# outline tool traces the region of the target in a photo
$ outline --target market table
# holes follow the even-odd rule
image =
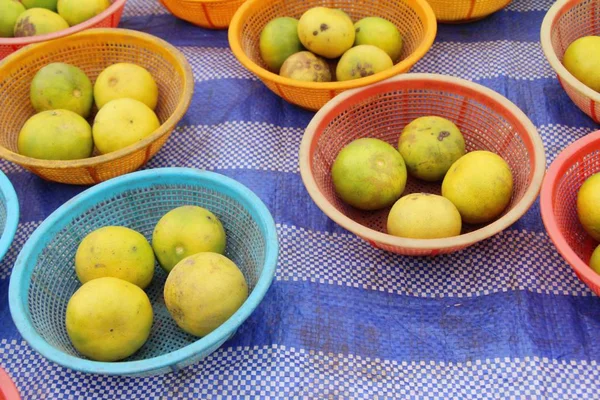
[[[457,254],[432,258],[407,258],[378,250],[337,226],[316,207],[304,188],[299,174],[298,151],[304,129],[314,114],[291,105],[276,96],[239,64],[228,48],[227,32],[203,30],[172,17],[154,0],[129,0],[121,26],[151,33],[177,46],[188,58],[195,75],[195,94],[190,110],[164,148],[144,168],[171,166],[192,167],[220,172],[250,187],[266,204],[276,220],[281,249],[275,281],[260,306],[227,344],[204,360],[177,373],[145,378],[115,377],[77,373],[52,364],[27,346],[13,325],[8,306],[7,292],[12,266],[21,248],[36,227],[56,208],[86,188],[46,182],[12,164],[1,161],[0,166],[15,186],[23,210],[15,242],[0,266],[0,365],[6,369],[25,399],[208,398],[263,397],[296,398],[597,398],[600,387],[600,340],[600,301],[574,274],[553,247],[542,225],[538,201],[511,229]],[[544,57],[539,42],[540,24],[552,0],[516,0],[506,9],[485,20],[465,25],[441,25],[433,48],[412,71],[444,73],[476,81],[508,97],[530,117],[542,136],[549,164],[565,146],[598,128],[569,100]]]

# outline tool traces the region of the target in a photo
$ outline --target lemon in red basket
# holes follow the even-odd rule
[[[14,37],[27,37],[52,33],[70,28],[69,27],[68,23],[58,14],[49,10],[41,8],[31,8],[20,14],[14,26]]]
[[[513,177],[509,166],[501,157],[494,153],[487,151],[475,151],[467,154],[452,164],[442,183],[442,195],[450,200],[459,211],[464,222],[474,224],[490,222],[496,218],[506,209],[512,197],[513,189]]]
[[[109,0],[58,0],[57,6],[58,12],[67,22],[71,27],[94,17],[110,7],[111,3]]]
[[[564,55],[563,61],[565,68],[581,82],[595,91],[600,92],[600,76],[597,75],[600,68],[600,36],[587,36],[578,39],[569,45]]]
[[[167,278],[164,289],[164,298],[167,309],[179,327],[189,334],[197,336],[204,336],[216,329],[232,316],[242,305],[248,296],[248,286],[243,274],[237,266],[229,259],[221,254],[213,253],[198,253],[183,260],[174,267]]]
[[[191,255],[202,252],[224,253],[226,245],[226,234],[222,224],[215,214],[204,208],[196,206],[183,206],[170,211],[161,218],[155,227],[152,239],[152,246],[160,264],[167,272],[171,271],[175,265],[183,259]]]
[[[577,211],[579,220],[588,234],[593,237],[596,241],[600,241],[600,210],[597,205],[600,204],[600,173],[598,173],[588,177],[578,191],[577,200]]]
[[[102,277],[116,277],[134,284],[143,289],[149,285],[154,273],[155,257],[151,246],[143,235],[131,229],[120,226],[108,226],[93,231],[84,238],[78,247],[75,258],[75,267],[78,278],[83,283]]]
[[[387,223],[387,232],[392,235],[401,237],[419,239],[430,239],[450,237],[460,235],[462,224],[461,215],[452,202],[441,196],[425,193],[414,193],[403,197],[396,202],[389,213]]]
[[[116,99],[127,98],[131,98],[139,101],[143,103],[153,110],[155,109],[158,101],[158,86],[149,71],[142,67],[135,64],[127,63],[118,63],[110,66],[102,71],[99,75],[94,85],[94,96],[97,107],[100,109],[109,102]]]
[[[32,81],[30,92],[30,97],[32,105],[38,112],[57,109],[64,109],[72,111],[86,118],[89,116],[93,103],[92,85],[90,80],[82,70],[75,66],[63,63],[52,63],[45,66],[38,71]]]
[[[339,61],[336,71],[337,81],[344,81],[362,78],[381,72],[393,67],[393,61],[385,51],[375,46],[369,45],[359,45],[345,52]]]
[[[143,103],[134,99],[124,98],[111,101],[102,108],[96,115],[93,126],[93,133],[94,141],[100,153],[105,154],[124,148],[137,142],[147,137],[160,127],[160,122],[154,112]]]
[[[407,179],[407,172],[405,164],[399,152],[390,145],[382,140],[371,138],[362,138],[352,142],[342,149],[334,161],[331,172],[334,188],[339,197],[346,203],[362,210],[378,210],[394,204],[404,191]]]
[[[282,17],[271,20],[263,29],[260,36],[259,49],[262,58],[269,70],[279,74],[281,66],[288,57],[304,49],[298,37],[298,20],[290,17]]]
[[[332,78],[328,63],[323,59],[307,51],[301,51],[303,52],[296,53],[289,57],[283,64],[280,71],[281,76],[290,78],[295,80],[313,82],[329,82]]]
[[[391,22],[385,19],[378,17],[368,17],[360,20],[354,25],[356,34],[354,45],[373,45],[380,48],[385,51],[394,63],[399,59],[403,48],[403,39],[401,34],[397,27]]]
[[[86,120],[74,112],[66,110],[53,110],[42,112],[31,117],[23,126],[18,136],[18,150],[20,154],[33,158],[49,160],[73,160],[86,158],[92,156],[93,144],[91,128]]]
[[[447,119],[435,116],[428,116],[416,119],[406,126],[400,136],[398,148],[407,166],[408,172],[411,176],[428,181],[438,181],[443,179],[452,164],[465,154],[465,141],[460,131],[456,125]]]
[[[67,305],[66,314],[66,327],[68,335],[74,347],[82,354],[92,360],[110,362],[123,359],[135,353],[148,339],[153,320],[153,313],[152,306],[145,292],[137,286],[121,279],[110,277],[104,277],[87,282],[73,294]]]
[[[2,12],[0,15],[0,37],[14,37],[14,27],[16,22],[18,18],[26,9],[19,1],[15,0],[0,0],[0,9]]]
[[[592,254],[589,264],[590,268],[591,268],[598,274],[600,274],[600,245],[598,246],[597,246]]]
[[[314,7],[305,12],[300,18],[298,26],[298,35],[305,48],[318,55],[328,58],[337,58],[353,46],[355,38],[355,32],[353,23],[346,13],[340,11],[340,10],[323,7]]]
[[[57,11],[57,1],[59,0],[21,0],[22,4],[28,9],[33,8],[43,8],[48,9],[52,11]]]

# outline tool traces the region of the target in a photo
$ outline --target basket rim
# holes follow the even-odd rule
[[[545,154],[542,140],[533,124],[529,119],[518,107],[505,97],[484,86],[459,78],[436,74],[420,73],[411,73],[397,76],[372,86],[342,93],[329,102],[317,113],[308,126],[302,140],[300,150],[300,170],[303,182],[309,194],[318,207],[332,220],[347,230],[368,241],[397,248],[406,248],[414,250],[440,251],[468,246],[497,234],[507,228],[518,220],[527,212],[538,196],[545,172]],[[533,156],[534,160],[531,183],[522,197],[509,212],[493,222],[477,230],[454,237],[438,239],[412,239],[393,236],[367,227],[356,222],[339,211],[329,202],[320,190],[314,178],[310,161],[313,144],[313,139],[321,122],[332,113],[337,106],[345,100],[360,96],[363,91],[370,91],[374,93],[384,93],[383,87],[392,82],[409,82],[419,81],[434,85],[441,82],[452,85],[464,87],[474,91],[504,107],[507,111],[513,114],[524,126],[533,145]]]
[[[115,0],[107,9],[94,17],[81,23],[60,31],[42,35],[19,38],[0,38],[0,46],[11,46],[28,45],[56,39],[71,35],[88,29],[95,25],[117,11],[120,8],[124,7],[127,0]]]
[[[162,39],[146,33],[122,28],[94,28],[66,37],[49,42],[39,43],[25,47],[10,55],[0,62],[0,71],[8,65],[17,62],[21,58],[31,53],[43,50],[44,46],[55,45],[61,41],[68,42],[74,39],[88,37],[134,37],[156,46],[160,46],[174,58],[183,71],[183,90],[176,107],[171,116],[157,129],[151,134],[138,142],[116,151],[105,154],[77,160],[45,160],[28,157],[12,151],[0,144],[0,157],[12,162],[32,168],[56,169],[85,168],[107,163],[124,157],[147,147],[174,128],[186,113],[192,100],[194,89],[194,79],[192,69],[184,55],[175,47]]]
[[[13,380],[4,369],[0,366],[0,396],[4,396],[5,400],[20,400],[21,398],[17,388]]]
[[[6,220],[4,228],[2,232],[0,232],[0,261],[5,256],[13,241],[17,230],[20,216],[20,210],[18,198],[13,185],[5,174],[5,173],[0,170],[0,190],[5,198],[6,216]]]
[[[600,130],[597,130],[574,142],[565,148],[552,163],[549,169],[542,185],[540,205],[542,219],[548,234],[554,245],[563,258],[571,267],[576,273],[581,275],[586,280],[593,283],[593,285],[600,286],[600,276],[591,269],[585,261],[580,258],[570,246],[559,228],[554,211],[554,196],[558,180],[572,165],[572,161],[579,159],[581,155],[589,153],[588,147],[593,146],[597,149],[600,145]]]
[[[587,86],[570,73],[559,59],[553,48],[551,36],[552,31],[559,18],[562,16],[575,5],[579,4],[584,0],[557,0],[551,8],[547,12],[542,23],[540,35],[541,37],[541,46],[547,60],[552,68],[561,80],[565,81],[568,85],[585,97],[595,102],[600,103],[600,94]]]
[[[175,366],[222,343],[229,338],[260,304],[271,284],[274,277],[277,263],[279,248],[275,223],[267,207],[257,195],[240,182],[221,174],[189,168],[174,167],[153,169],[135,172],[103,182],[84,191],[67,202],[55,211],[38,227],[27,241],[19,255],[12,272],[9,285],[9,305],[12,318],[18,330],[26,341],[37,351],[45,357],[58,364],[77,371],[113,375],[136,375],[155,372],[165,368],[173,370]],[[217,329],[209,334],[184,347],[166,354],[143,360],[118,362],[99,362],[70,355],[63,352],[46,342],[34,328],[30,319],[28,304],[29,283],[35,260],[40,253],[35,248],[47,244],[53,234],[57,232],[55,225],[64,226],[72,219],[71,215],[88,209],[129,189],[168,184],[173,181],[182,182],[193,182],[203,186],[207,185],[242,202],[245,207],[256,221],[265,237],[265,259],[262,271],[254,289],[238,311]]]
[[[240,43],[242,26],[250,15],[251,6],[256,3],[272,2],[275,0],[247,0],[236,12],[230,24],[228,35],[230,47],[235,56],[248,70],[256,75],[261,79],[290,87],[313,90],[333,90],[344,91],[369,85],[394,76],[408,70],[422,58],[431,49],[437,33],[437,22],[434,12],[427,0],[402,0],[410,4],[414,10],[414,5],[418,5],[424,15],[424,36],[421,42],[409,56],[388,69],[370,76],[358,79],[345,81],[316,83],[300,81],[278,75],[261,67],[247,56]]]

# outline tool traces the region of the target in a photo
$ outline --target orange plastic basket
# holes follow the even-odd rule
[[[427,0],[433,9],[438,21],[444,23],[465,23],[470,22],[484,18],[504,8],[510,4],[512,0]]]
[[[366,86],[383,80],[407,71],[427,53],[434,41],[437,30],[437,24],[434,13],[426,0],[378,0],[374,1],[356,0],[248,0],[235,14],[229,30],[229,42],[234,54],[243,65],[262,80],[270,90],[287,101],[311,110],[318,110],[332,98],[346,90]],[[307,10],[317,6],[323,6],[344,9],[355,21],[368,16],[381,16],[395,23],[403,36],[405,44],[400,61],[392,68],[371,76],[351,81],[319,83],[297,81],[277,75],[267,70],[259,52],[259,40],[262,29],[269,21],[277,17],[286,16],[298,18]]]
[[[585,85],[576,78],[566,69],[562,63],[565,51],[572,42],[579,38],[590,35],[600,35],[600,0],[558,0],[550,9],[544,19],[541,30],[541,44],[546,57],[557,75],[561,85],[575,104],[596,122],[600,122],[600,94]]]
[[[212,29],[227,29],[235,13],[238,9],[246,0],[160,0],[163,6],[172,14],[179,18],[201,27]]]
[[[38,43],[60,38],[74,34],[92,28],[112,28],[117,27],[120,21],[126,0],[113,0],[110,7],[98,15],[82,23],[61,31],[49,34],[29,37],[15,38],[0,38],[0,60],[11,54],[21,48],[30,44]]]
[[[600,131],[596,131],[575,142],[562,151],[552,164],[544,180],[541,193],[541,212],[544,224],[551,239],[562,256],[571,266],[579,278],[598,295],[600,295],[600,275],[596,274],[588,265],[589,260],[593,251],[598,244],[593,238],[586,233],[579,221],[577,213],[577,195],[581,186],[588,177],[600,171]]]
[[[92,29],[73,35],[23,48],[0,62],[0,157],[20,165],[47,180],[72,184],[94,184],[135,170],[141,167],[160,149],[188,108],[193,94],[194,82],[191,69],[184,55],[167,42],[145,33],[121,29]],[[137,64],[149,70],[159,86],[159,100],[156,112],[162,124],[154,133],[137,143],[115,152],[80,160],[66,161],[39,160],[18,154],[17,143],[19,132],[24,124],[35,112],[30,102],[30,84],[34,76],[40,68],[52,62],[63,62],[75,65],[83,69],[93,82],[102,70],[117,62],[129,62]]]
[[[455,252],[487,238],[507,228],[521,217],[534,202],[540,189],[545,169],[545,156],[542,142],[536,129],[523,112],[507,99],[487,88],[461,79],[432,74],[405,74],[369,87],[347,92],[335,98],[318,112],[307,128],[300,148],[300,169],[303,181],[310,195],[320,209],[335,222],[378,248],[405,255],[434,255]],[[491,224],[476,226],[463,225],[463,233],[456,237],[430,240],[401,238],[386,234],[387,209],[375,212],[362,212],[343,203],[335,194],[330,173],[331,167],[339,151],[353,140],[364,137],[378,138],[396,147],[401,130],[414,119],[429,115],[443,116],[456,123],[465,138],[467,150],[489,150],[503,157],[510,166],[514,181],[514,192],[510,203],[502,216]],[[409,178],[404,194],[423,192],[440,194],[442,184],[425,182]]]

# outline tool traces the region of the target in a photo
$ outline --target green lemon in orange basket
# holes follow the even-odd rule
[[[441,196],[425,193],[415,193],[404,196],[396,202],[390,211],[387,221],[387,233],[395,236],[408,238],[421,239],[428,239],[445,238],[460,235],[462,226],[461,215],[452,202]]]
[[[14,37],[27,37],[47,34],[57,32],[69,28],[68,23],[58,14],[49,10],[41,8],[33,8],[27,10],[19,15],[14,27]]]
[[[578,191],[577,200],[577,211],[579,220],[586,232],[597,241],[600,241],[600,210],[598,206],[600,203],[600,173],[597,173],[589,177],[588,177]]]
[[[563,62],[566,69],[581,82],[593,90],[600,92],[600,77],[598,73],[600,69],[600,36],[588,36],[577,39],[569,45],[564,55]]]
[[[94,85],[94,96],[96,104],[99,110],[109,102],[116,99],[129,98],[140,101],[153,110],[156,108],[158,100],[158,86],[149,71],[142,67],[131,63],[117,63],[108,67],[100,73]]]
[[[407,179],[407,172],[405,164],[399,152],[393,147],[382,140],[371,138],[362,138],[354,141],[343,148],[334,161],[331,172],[333,185],[337,194],[345,203],[362,210],[377,210],[390,206],[395,203],[404,191]]]
[[[427,181],[437,181],[442,180],[452,164],[465,154],[465,141],[460,131],[456,125],[447,119],[435,116],[428,116],[415,119],[406,126],[400,136],[398,147],[399,151],[406,163],[409,175]]]
[[[94,17],[110,7],[111,3],[109,0],[58,0],[57,6],[58,12],[67,22],[71,26],[77,25]]]
[[[385,19],[378,17],[368,17],[360,20],[354,25],[356,34],[354,45],[373,45],[380,48],[386,52],[394,63],[399,60],[403,47],[403,38],[397,27],[391,22]]]
[[[79,115],[71,111],[65,110],[51,110],[42,112],[31,117],[23,126],[18,136],[18,150],[20,154],[29,157],[48,160],[74,160],[86,158],[92,156],[93,146],[92,131],[87,121]]]
[[[57,10],[57,4],[58,0],[21,0],[22,4],[28,9],[33,8],[43,8],[56,12]]]
[[[19,1],[15,0],[0,0],[0,10],[2,10],[2,13],[0,13],[0,37],[14,37],[14,27],[16,22],[18,18],[26,9]]]
[[[348,50],[340,59],[336,69],[337,81],[344,81],[358,79],[373,75],[393,67],[392,60],[385,51],[375,46],[369,45],[359,45]]]
[[[78,247],[75,258],[75,267],[78,278],[83,283],[102,277],[113,277],[125,280],[138,286],[143,289],[149,285],[154,275],[155,258],[152,248],[144,236],[138,232],[123,226],[107,226],[93,231],[84,238]]]
[[[136,143],[152,134],[160,127],[160,122],[155,113],[143,103],[134,99],[122,98],[107,103],[96,115],[93,126],[93,136],[96,146],[100,153],[105,154],[116,151]]]
[[[224,254],[226,246],[226,234],[222,224],[216,215],[203,207],[193,206],[183,206],[170,211],[161,218],[155,227],[152,238],[152,246],[160,264],[164,270],[168,272],[183,259],[191,255],[203,252],[211,252]]]
[[[294,54],[287,59],[283,64],[280,71],[281,76],[300,81],[317,82],[329,82],[332,78],[330,69],[328,64],[323,58],[316,56],[310,52],[306,51],[302,51]]]
[[[259,48],[261,56],[270,71],[278,74],[284,61],[293,54],[303,51],[303,47],[298,36],[298,19],[287,17],[281,17],[270,21],[263,29],[260,36]]]
[[[314,7],[305,12],[301,17],[298,24],[298,35],[305,48],[317,55],[331,59],[339,57],[345,52],[353,46],[355,38],[355,32],[353,23],[346,13],[339,10],[323,7]]]
[[[131,355],[141,348],[148,339],[153,321],[153,312],[151,303],[145,292],[136,285],[117,278],[109,277],[104,277],[89,281],[79,288],[69,300],[66,311],[66,327],[68,335],[74,347],[83,355],[93,360],[109,362],[121,360]]]
[[[200,337],[208,334],[216,329],[231,317],[242,305],[248,296],[248,285],[240,269],[229,259],[221,254],[206,252],[196,254],[184,259],[175,266],[167,278],[164,288],[164,298],[167,309],[180,328],[189,334]]]

